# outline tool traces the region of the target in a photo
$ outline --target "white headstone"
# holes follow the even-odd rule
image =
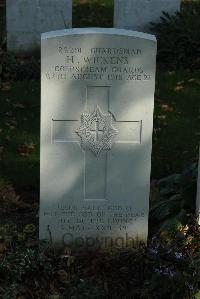
[[[42,34],[42,51],[41,134],[41,187],[40,210],[40,239],[48,239],[55,243],[90,247],[124,246],[139,240],[146,241],[148,230],[148,216],[153,114],[156,59],[156,41],[153,35],[118,29],[73,29]]]
[[[196,206],[196,216],[197,214],[199,225],[200,223],[200,147],[199,149],[199,156],[198,167],[198,171],[197,186],[197,191]]]
[[[142,31],[149,31],[150,22],[158,22],[163,11],[167,12],[170,14],[174,14],[175,12],[180,10],[180,6],[181,0],[114,0],[114,27],[118,28],[122,28],[135,30]]]
[[[6,0],[7,36],[7,49],[10,51],[25,52],[29,51],[33,51],[40,48],[41,33],[49,31],[67,28],[71,28],[72,20],[72,0]]]

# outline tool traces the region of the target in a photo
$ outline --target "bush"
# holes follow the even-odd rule
[[[183,235],[170,238],[153,236],[149,241],[148,246],[141,244],[139,248],[119,250],[115,250],[108,252],[87,252],[80,255],[71,252],[69,248],[65,248],[59,251],[47,248],[42,243],[39,249],[33,242],[31,246],[27,244],[28,239],[33,236],[34,231],[33,226],[26,226],[20,231],[16,232],[16,236],[22,233],[26,234],[23,246],[21,240],[18,246],[14,241],[11,246],[6,243],[1,238],[0,247],[0,298],[7,299],[18,298],[28,299],[32,298],[37,299],[77,299],[88,298],[107,299],[112,298],[119,299],[123,298],[146,299],[171,299],[175,298],[180,299],[189,299],[196,298],[200,287],[200,250],[199,246],[200,238],[200,229],[195,220],[191,219],[190,224],[178,232]],[[7,232],[4,227],[1,231]]]
[[[161,18],[161,22],[156,24],[152,22],[152,31],[156,34],[158,41],[158,54],[157,58],[158,64],[160,68],[166,70],[187,69],[191,70],[200,69],[200,5],[199,1],[195,2],[187,1],[182,7],[181,11],[171,17],[168,13],[163,13],[163,16]]]
[[[197,171],[198,163],[193,163],[192,165],[185,169],[182,173],[178,174],[174,174],[160,180],[152,181],[151,188],[151,204],[152,206],[150,210],[150,222],[153,227],[158,231],[169,230],[173,228],[177,228],[182,225],[186,224],[189,218],[189,215],[195,213],[196,199],[196,193]]]

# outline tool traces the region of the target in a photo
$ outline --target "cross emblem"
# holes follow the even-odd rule
[[[81,117],[81,125],[76,131],[76,133],[80,136],[81,140],[81,144],[82,148],[86,150],[90,150],[97,156],[100,154],[101,150],[110,150],[113,142],[113,138],[117,135],[118,131],[113,127],[112,122],[113,117],[111,113],[103,113],[98,106],[97,106],[95,110],[91,113],[83,113]]]
[[[93,130],[94,129],[90,129],[90,132],[94,132],[95,134],[95,142],[98,142],[102,137],[102,133],[103,135],[104,130],[100,128],[99,116],[98,118],[98,116],[94,118],[95,125],[95,129]]]
[[[109,110],[110,87],[92,86],[88,86],[86,92],[86,111],[93,111],[84,113],[81,116],[81,123],[79,119],[72,120],[68,119],[52,119],[52,143],[73,143],[78,145],[83,152],[84,160],[84,185],[83,196],[85,200],[103,200],[107,199],[106,192],[107,183],[105,179],[106,175],[104,175],[107,167],[107,156],[112,147],[114,147],[118,144],[141,143],[141,134],[142,122],[141,120],[125,121],[117,121]],[[92,186],[96,186],[94,192]]]

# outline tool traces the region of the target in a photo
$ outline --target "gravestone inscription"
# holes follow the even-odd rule
[[[146,241],[148,228],[148,215],[152,134],[156,55],[156,41],[154,36],[126,30],[112,29],[72,29],[42,34],[42,60],[41,129],[41,188],[40,211],[40,239],[47,239],[56,244],[64,244],[82,247],[133,246],[138,241]]]
[[[32,51],[40,49],[40,43],[41,33],[44,32],[66,28],[71,28],[72,18],[72,0],[6,0],[6,12],[7,34],[7,48],[9,51],[24,52]]]

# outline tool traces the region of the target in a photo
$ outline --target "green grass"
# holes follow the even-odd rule
[[[192,74],[185,71],[172,74],[166,73],[157,73],[155,105],[152,162],[152,178],[160,178],[176,172],[179,172],[197,158],[200,129],[199,104],[200,84],[198,80],[200,76],[200,71]],[[39,154],[40,100],[40,85],[39,81],[20,81],[12,83],[10,90],[0,90],[0,103],[1,107],[0,114],[0,173],[3,179],[11,182],[17,189],[21,189],[29,188],[38,190],[39,182]],[[108,27],[112,27],[113,13],[113,0],[73,0],[73,27],[85,27],[89,26]],[[0,8],[0,41],[3,32],[5,32],[5,7]],[[22,156],[21,147],[27,144],[29,147],[32,143],[35,147],[26,156]],[[10,67],[16,64],[7,61],[10,75],[17,70]],[[30,69],[25,66],[22,77],[27,77],[26,73],[30,73]],[[184,81],[180,88],[175,89],[179,81]],[[38,65],[36,65],[33,72],[38,69]],[[17,65],[18,72],[22,67]],[[192,78],[196,79],[188,82]]]
[[[0,96],[1,110],[0,114],[1,120],[0,128],[1,132],[1,149],[0,172],[5,180],[10,182],[15,185],[16,188],[29,188],[38,189],[39,181],[39,136],[40,120],[39,122],[40,114],[40,93],[39,82],[33,81],[28,81],[26,82],[18,82],[11,84],[10,89],[0,91]],[[34,148],[25,156],[27,147],[32,146]]]
[[[200,85],[198,80],[200,73],[198,72],[192,74],[180,72],[175,74],[161,73],[157,74],[154,122],[153,149],[152,158],[152,178],[160,178],[181,171],[186,165],[197,159],[198,146],[200,130],[200,107],[199,103]],[[1,149],[0,172],[4,180],[11,182],[17,189],[39,189],[39,142],[40,120],[40,85],[39,81],[24,81],[22,82],[16,82],[11,85],[9,90],[1,90],[0,95],[1,113],[0,111]],[[34,144],[32,151],[25,156],[21,147],[23,144]],[[179,81],[185,81],[177,86],[182,86],[179,91],[174,91]],[[193,79],[191,83],[187,81]]]
[[[157,76],[154,122],[153,150],[152,161],[152,176],[158,178],[166,176],[173,173],[179,172],[193,161],[197,159],[200,133],[200,104],[199,100],[200,88],[200,72],[193,73],[193,74],[185,72],[178,72],[173,74],[163,73],[158,73]]]

